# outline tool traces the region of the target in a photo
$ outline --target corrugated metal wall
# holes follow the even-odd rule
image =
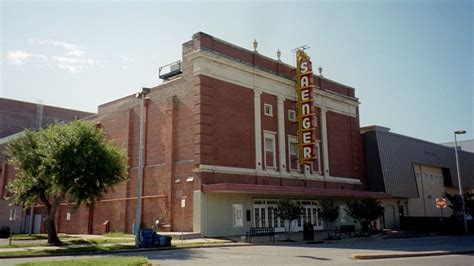
[[[413,164],[424,164],[449,169],[453,186],[458,186],[454,149],[449,147],[385,131],[370,131],[364,134],[368,138],[375,138],[377,142],[372,141],[366,142],[367,150],[378,149],[380,163],[372,158],[367,158],[368,169],[380,165],[386,192],[390,193],[395,197],[418,197],[418,194]],[[474,187],[474,153],[460,151],[459,154],[462,182],[462,187]],[[369,180],[378,178],[370,175],[378,175],[376,171],[369,171]],[[379,186],[379,181],[376,181],[375,188]]]

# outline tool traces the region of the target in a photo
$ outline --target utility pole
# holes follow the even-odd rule
[[[137,93],[136,98],[141,98],[140,109],[140,122],[139,145],[139,155],[138,166],[137,189],[137,196],[136,213],[134,230],[135,236],[135,244],[138,248],[139,244],[139,234],[141,221],[142,209],[142,188],[143,168],[144,146],[144,104],[146,95],[152,90],[149,88],[142,88],[142,91]]]

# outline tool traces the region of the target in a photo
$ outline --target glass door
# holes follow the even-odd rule
[[[254,200],[253,215],[254,219],[253,222],[255,227],[274,227],[276,232],[284,232],[284,225],[282,220],[277,217],[276,208],[279,200]]]
[[[268,227],[267,214],[267,208],[263,205],[254,205],[254,227]]]
[[[322,218],[320,216],[320,209],[315,206],[312,206],[311,213],[312,211],[312,223],[315,230],[322,230],[324,229],[323,226]]]

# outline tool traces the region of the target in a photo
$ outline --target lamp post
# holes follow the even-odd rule
[[[134,229],[135,237],[135,244],[138,248],[139,244],[139,233],[141,221],[142,197],[142,186],[143,168],[144,146],[144,104],[146,95],[152,90],[149,88],[142,88],[141,92],[136,93],[136,98],[141,98],[140,111],[140,121],[139,144],[139,155],[138,166],[137,189],[137,196],[136,213]]]
[[[466,134],[465,133],[467,132],[464,130],[459,130],[454,132],[455,146],[455,154],[457,171],[458,183],[459,190],[459,194],[461,199],[462,211],[464,228],[464,232],[467,232],[467,225],[465,209],[465,205],[464,198],[462,192],[461,180],[460,173],[459,162],[458,157],[457,144],[457,140],[456,135]]]

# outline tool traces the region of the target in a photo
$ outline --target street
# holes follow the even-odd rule
[[[445,236],[411,239],[383,240],[357,239],[324,244],[282,243],[234,247],[201,248],[139,252],[131,252],[113,255],[117,256],[146,256],[151,263],[163,265],[327,265],[405,265],[474,265],[474,254],[454,255],[406,258],[375,260],[351,260],[351,255],[357,253],[403,253],[430,251],[456,251],[474,249],[474,236]],[[78,257],[62,257],[37,258],[23,259],[6,259],[1,261],[0,265],[14,265],[18,263],[28,261],[73,259]]]

